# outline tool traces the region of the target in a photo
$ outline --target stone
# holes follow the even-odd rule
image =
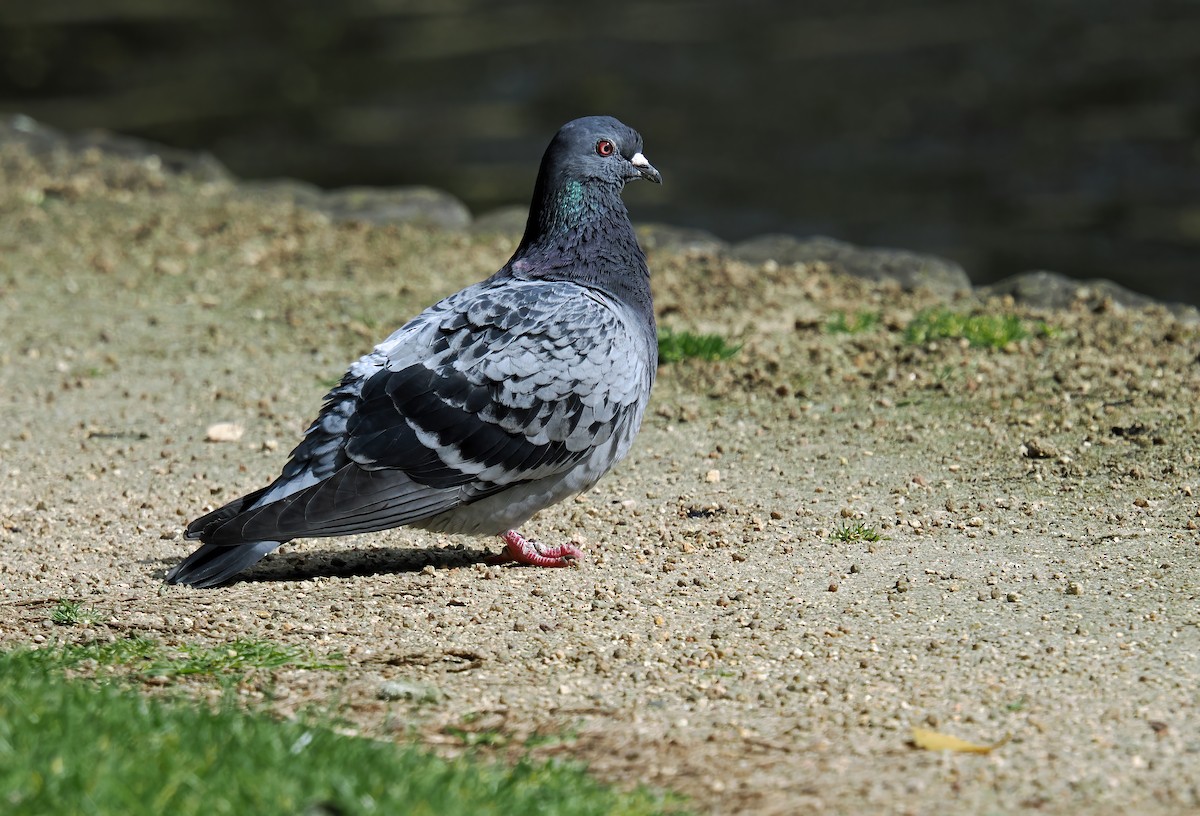
[[[471,224],[471,215],[466,205],[450,194],[430,187],[414,186],[393,188],[350,187],[327,192],[318,199],[315,207],[336,222],[361,222],[373,224],[409,224],[451,230],[463,230]]]
[[[864,248],[826,237],[799,239],[788,235],[769,234],[746,240],[734,246],[730,252],[733,258],[751,263],[762,263],[773,260],[778,263],[809,263],[817,261],[828,263],[837,270],[858,277],[875,281],[895,280],[906,290],[926,288],[949,298],[971,290],[971,283],[962,267],[953,261],[903,250],[880,248]]]
[[[728,251],[729,246],[726,242],[702,229],[682,227],[665,224],[653,223],[638,226],[636,230],[640,245],[647,251],[668,251],[715,255]]]
[[[528,216],[528,207],[516,205],[502,207],[479,216],[473,220],[470,226],[470,232],[480,234],[505,234],[510,235],[519,240],[524,231]]]
[[[1011,297],[1016,304],[1047,310],[1067,309],[1079,304],[1095,311],[1101,310],[1111,304],[1125,308],[1140,309],[1161,305],[1181,320],[1192,323],[1200,321],[1200,311],[1195,307],[1180,303],[1163,304],[1148,296],[1128,289],[1111,281],[1100,279],[1074,279],[1052,271],[1038,270],[1015,275],[989,285],[979,287],[978,294],[983,297]]]

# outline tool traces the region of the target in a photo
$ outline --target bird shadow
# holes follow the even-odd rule
[[[223,586],[231,586],[242,583],[268,583],[290,581],[305,581],[323,577],[338,578],[420,572],[427,567],[438,569],[460,568],[486,562],[493,553],[487,551],[453,548],[378,547],[373,548],[346,550],[324,550],[270,554],[262,561],[241,573]]]

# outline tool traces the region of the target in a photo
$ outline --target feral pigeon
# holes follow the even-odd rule
[[[643,419],[657,364],[657,341],[647,266],[620,195],[626,181],[662,178],[642,153],[641,135],[612,117],[596,116],[573,120],[558,131],[542,158],[524,236],[512,258],[496,274],[429,307],[348,368],[275,482],[192,521],[185,534],[203,545],[166,575],[167,582],[206,588],[224,583],[288,540],[362,533],[406,525],[450,533],[502,535],[505,549],[491,559],[543,566],[567,566],[581,557],[571,543],[544,545],[525,538],[515,529],[543,508],[590,488],[627,453]]]

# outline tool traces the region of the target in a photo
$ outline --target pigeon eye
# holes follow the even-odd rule
[[[597,154],[603,157],[611,156],[615,151],[614,145],[610,140],[602,139],[596,144],[596,150]]]

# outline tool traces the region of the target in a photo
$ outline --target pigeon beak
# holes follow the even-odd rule
[[[661,174],[653,167],[641,152],[637,152],[629,161],[637,171],[639,177],[646,179],[655,183],[662,184],[662,179]]]

